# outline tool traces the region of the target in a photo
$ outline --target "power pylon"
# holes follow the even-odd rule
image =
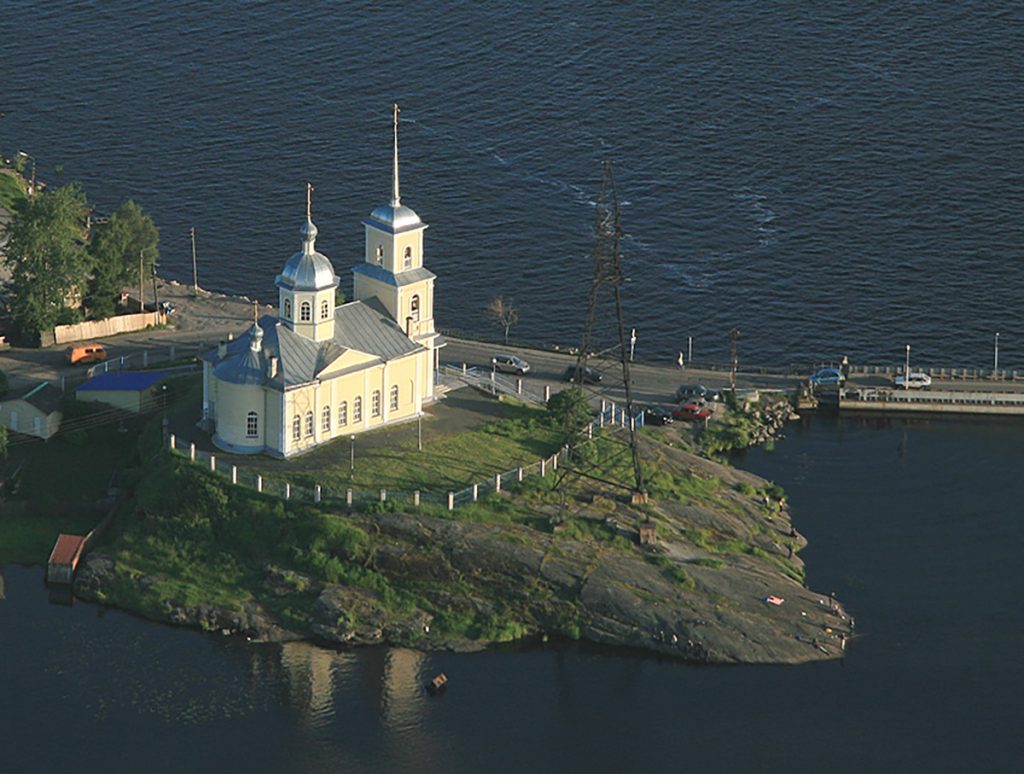
[[[576,384],[583,384],[586,366],[594,338],[594,328],[599,310],[607,307],[605,297],[610,288],[616,315],[618,346],[625,396],[626,411],[629,418],[629,440],[634,472],[633,502],[645,502],[647,496],[641,467],[634,416],[628,345],[623,317],[622,294],[623,275],[620,245],[622,233],[620,215],[611,162],[605,161],[602,182],[596,205],[595,239],[593,253],[593,276],[588,301],[588,307],[581,346],[576,365]]]

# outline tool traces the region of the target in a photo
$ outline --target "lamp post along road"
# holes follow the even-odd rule
[[[905,376],[904,385],[905,390],[909,389],[910,376],[910,346],[908,343],[906,346],[905,369],[904,378]]]
[[[996,332],[994,338],[994,354],[993,377],[994,379],[996,376],[996,372],[998,371],[999,349],[999,339],[1000,335],[999,332]]]

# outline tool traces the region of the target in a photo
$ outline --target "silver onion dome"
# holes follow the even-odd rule
[[[371,219],[387,226],[396,231],[409,227],[421,225],[422,222],[416,212],[404,205],[387,204],[376,208],[371,214]]]
[[[291,290],[314,291],[337,286],[339,281],[335,274],[331,261],[324,255],[316,251],[314,242],[319,231],[308,217],[300,230],[303,240],[303,249],[295,254],[288,260],[276,281],[277,287],[285,287]]]

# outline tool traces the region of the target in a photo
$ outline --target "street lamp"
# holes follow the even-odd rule
[[[910,379],[910,345],[906,343],[906,352],[904,380],[904,388],[905,390],[909,389]]]
[[[993,377],[994,379],[996,377],[996,373],[998,370],[999,344],[999,332],[996,332],[994,338],[994,354]]]
[[[350,437],[350,476],[354,476],[354,462],[355,458],[354,453],[354,448],[355,436],[353,433]]]

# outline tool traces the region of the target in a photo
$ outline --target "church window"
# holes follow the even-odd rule
[[[258,436],[258,414],[254,411],[252,411],[247,413],[246,422],[246,437],[250,438],[254,438]]]
[[[410,314],[414,321],[419,321],[420,313],[420,299],[419,295],[413,295],[410,301]]]
[[[329,433],[331,429],[331,413],[330,406],[324,406],[322,410],[322,431],[325,433]]]
[[[284,319],[291,319],[292,315],[292,303],[290,299],[286,299],[284,302]]]
[[[353,406],[353,421],[357,423],[362,421],[362,401],[361,396],[354,397]]]
[[[382,265],[383,263],[384,250],[382,245],[378,244],[376,248],[376,254],[375,252],[376,262],[378,265]]]
[[[320,312],[320,316],[321,320],[327,319],[329,315],[329,304],[327,300],[323,300],[321,303]]]
[[[412,247],[406,247],[404,253],[404,260],[403,267],[406,271],[412,268]]]
[[[348,405],[346,401],[342,401],[339,405],[338,410],[338,426],[345,426],[348,421],[347,415],[348,413]]]
[[[378,418],[381,414],[381,392],[378,390],[374,390],[372,394],[371,409],[371,415]]]
[[[399,408],[399,389],[397,385],[392,385],[390,392],[390,410],[394,411]]]
[[[293,419],[292,426],[292,439],[296,441],[300,440],[301,436],[301,420],[300,415],[296,414]]]
[[[300,322],[311,322],[311,305],[309,301],[302,301],[300,308]]]
[[[314,416],[312,411],[307,411],[305,417],[305,435],[308,437],[313,436],[315,428],[314,423]]]

